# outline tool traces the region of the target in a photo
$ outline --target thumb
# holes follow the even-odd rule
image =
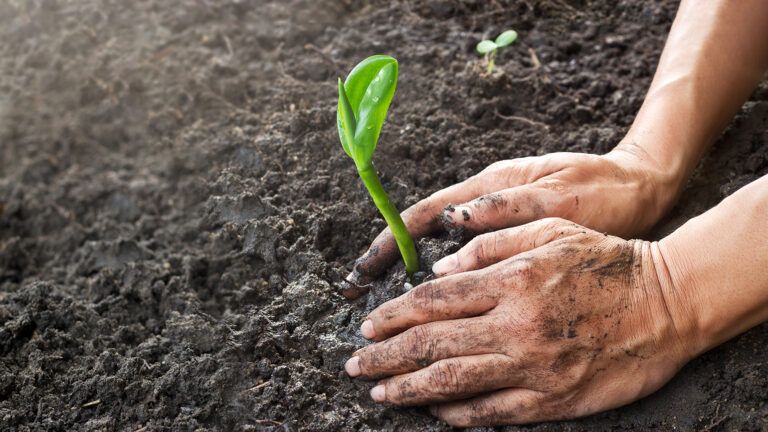
[[[356,260],[353,269],[347,277],[339,284],[339,288],[342,295],[349,299],[355,299],[367,293],[369,284],[397,260],[399,252],[395,241],[389,229],[388,227],[380,233],[366,252]]]

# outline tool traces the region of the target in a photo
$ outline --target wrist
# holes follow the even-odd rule
[[[768,208],[768,175],[740,190],[709,211],[691,220],[670,235],[658,242],[658,259],[667,269],[665,295],[671,308],[678,311],[679,321],[683,322],[692,355],[700,354],[768,319],[768,274],[764,271],[768,264],[768,228],[764,223]]]
[[[637,192],[642,195],[640,199],[644,204],[644,211],[648,219],[644,224],[644,229],[649,229],[669,211],[676,201],[685,183],[685,178],[677,173],[680,171],[667,167],[657,160],[641,146],[626,137],[613,150],[602,156],[612,161],[635,176],[643,187]]]
[[[681,238],[670,235],[657,243],[656,254],[656,260],[664,263],[666,281],[663,291],[670,308],[676,310],[677,318],[683,328],[681,333],[686,340],[687,350],[692,358],[719,344],[718,334],[723,323],[717,321],[711,308],[706,306],[707,297],[704,293],[710,290],[707,280],[703,280],[701,268],[705,263],[689,246],[681,243]]]
[[[671,252],[668,245],[662,242],[649,242],[649,259],[653,275],[658,282],[660,302],[664,311],[668,316],[673,326],[686,362],[703,352],[709,344],[706,332],[702,331],[701,323],[697,320],[698,315],[696,308],[697,303],[692,294],[696,286],[695,273],[688,271],[692,266],[688,265],[686,260]],[[674,256],[679,259],[669,259]]]
[[[646,310],[648,315],[644,317],[644,321],[640,331],[647,335],[651,335],[659,344],[663,345],[670,362],[674,363],[677,368],[681,367],[698,354],[698,338],[700,333],[695,320],[695,316],[684,296],[679,295],[682,291],[676,284],[669,266],[657,242],[637,240],[632,240],[635,257],[637,263],[636,282],[641,288],[638,292],[642,292],[646,302]]]

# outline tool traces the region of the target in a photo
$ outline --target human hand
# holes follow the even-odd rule
[[[604,156],[573,153],[556,153],[538,157],[531,157],[494,163],[478,174],[460,183],[439,191],[402,212],[403,219],[413,237],[428,235],[446,225],[453,227],[460,226],[474,232],[483,232],[519,225],[547,217],[561,217],[599,231],[621,236],[638,234],[650,228],[667,210],[675,198],[677,190],[669,174],[658,168],[650,157],[639,147],[627,142]],[[349,298],[355,298],[365,293],[367,284],[397,259],[398,249],[389,229],[385,229],[374,241],[366,253],[356,261],[354,269],[343,284],[342,293]]]
[[[671,291],[667,267],[658,250],[658,244],[609,236],[560,219],[550,218],[476,237],[461,250],[435,264],[434,271],[441,277],[423,284],[373,310],[361,327],[364,336],[379,342],[357,351],[345,366],[350,377],[383,378],[371,392],[373,400],[398,405],[430,405],[432,413],[454,426],[524,423],[577,417],[620,406],[653,392],[671,378],[695,353],[689,342],[696,339],[688,310]]]

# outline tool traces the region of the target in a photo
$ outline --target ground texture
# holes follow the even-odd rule
[[[346,356],[364,343],[356,330],[365,311],[398,292],[387,286],[354,303],[341,298],[334,286],[383,225],[339,145],[335,128],[335,79],[371,53],[389,53],[401,61],[401,82],[376,156],[385,186],[401,208],[500,159],[562,151],[605,152],[621,139],[643,99],[675,10],[676,2],[548,0],[379,1],[297,0],[212,1],[33,0],[0,2],[0,430],[448,430],[424,410],[382,408],[368,400],[369,384],[349,380],[341,371]],[[538,431],[649,430],[766,430],[768,423],[768,325],[762,325],[692,362],[663,390],[631,406],[579,420],[521,428]],[[768,90],[759,89],[694,176],[681,202],[652,235],[659,238],[748,182],[768,172]],[[472,45],[509,27],[519,30],[520,41],[499,55],[499,74],[486,78]],[[439,251],[459,244],[422,242],[420,248]]]

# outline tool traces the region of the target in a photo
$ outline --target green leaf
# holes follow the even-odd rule
[[[481,54],[486,54],[497,49],[498,48],[497,44],[490,40],[483,40],[477,44],[476,50]]]
[[[517,39],[518,35],[516,31],[512,30],[507,30],[499,35],[496,39],[495,44],[499,47],[503,47],[511,44]]]
[[[356,123],[354,114],[344,88],[344,85],[340,77],[338,81],[339,96],[337,112],[337,125],[340,139],[343,149],[349,157],[354,158],[352,153],[354,137],[354,133],[356,128]]]
[[[390,104],[395,93],[398,75],[398,63],[393,57],[377,55],[365,59],[352,70],[343,84],[340,78],[338,82],[339,96],[337,114],[337,125],[340,138],[344,150],[354,161],[359,174],[370,194],[374,203],[381,213],[391,230],[404,261],[409,276],[418,270],[418,256],[411,236],[397,208],[393,205],[382,186],[371,160]]]
[[[364,60],[351,71],[343,86],[344,90],[340,92],[340,108],[337,113],[338,122],[341,126],[339,131],[343,147],[345,138],[349,147],[348,153],[353,159],[358,167],[363,167],[369,164],[376,146],[390,104],[395,92],[398,75],[398,63],[394,58],[382,55],[375,55]],[[354,130],[346,126],[350,123],[349,119],[342,118],[346,109],[343,105],[341,99],[343,92],[346,95],[354,123]],[[342,135],[354,131],[351,137],[343,138]]]

